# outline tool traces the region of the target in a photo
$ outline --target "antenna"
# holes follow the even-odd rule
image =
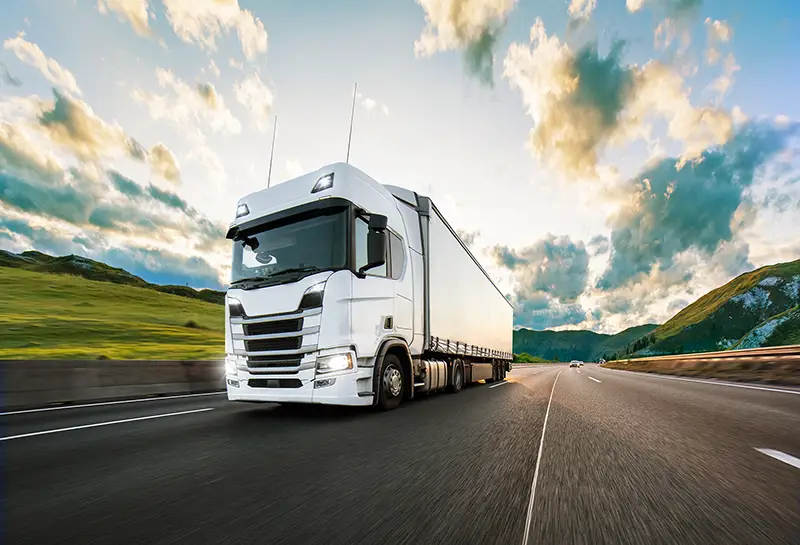
[[[276,113],[274,121],[273,134],[271,150],[269,167],[267,188],[271,187],[270,186],[271,174],[273,162],[274,154],[274,150],[276,134],[277,124],[277,115]]]
[[[350,128],[349,132],[347,150],[346,163],[350,164],[349,163],[349,159],[351,143],[352,136],[353,122],[357,92],[357,81],[354,86],[353,99],[352,107],[351,111]]]

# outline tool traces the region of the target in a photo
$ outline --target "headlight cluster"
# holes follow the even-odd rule
[[[329,356],[324,356],[317,358],[316,364],[317,372],[322,373],[347,370],[353,368],[353,362],[351,353],[345,354],[337,354]]]

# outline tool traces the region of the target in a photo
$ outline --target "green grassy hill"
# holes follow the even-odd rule
[[[514,331],[513,340],[513,351],[518,354],[525,353],[548,360],[569,361],[573,359],[588,361],[596,361],[605,355],[609,356],[616,351],[658,327],[656,323],[629,328],[614,335],[600,334],[590,331],[537,331],[524,328]]]
[[[94,281],[72,275],[45,273],[30,270],[0,266],[0,359],[194,359],[215,359],[224,357],[224,313],[223,306],[191,298],[162,293],[150,288],[103,281]]]
[[[735,345],[756,326],[800,304],[800,260],[765,267],[743,274],[724,285],[708,293],[681,311],[646,337],[647,342],[627,347],[620,352],[620,356],[630,353],[641,356],[710,351],[726,349]]]
[[[10,267],[45,273],[68,274],[85,278],[91,280],[102,281],[151,289],[157,291],[205,301],[221,305],[224,303],[224,292],[207,289],[197,290],[186,286],[164,285],[153,284],[120,268],[112,267],[104,263],[96,261],[80,256],[74,255],[55,257],[36,251],[27,251],[17,255],[0,249],[0,267]]]

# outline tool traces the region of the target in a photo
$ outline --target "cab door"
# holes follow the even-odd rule
[[[374,355],[383,339],[395,330],[395,294],[394,281],[389,273],[390,269],[390,245],[387,237],[385,261],[383,265],[366,271],[366,277],[360,278],[354,275],[352,279],[351,334],[359,355]],[[361,217],[356,217],[354,226],[355,270],[367,264],[367,247],[368,221]],[[383,235],[389,237],[388,229]]]

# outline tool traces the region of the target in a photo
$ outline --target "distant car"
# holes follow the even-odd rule
[[[572,360],[570,363],[570,367],[579,367],[581,364],[581,362],[577,360]]]
[[[579,365],[580,367],[584,366],[584,362],[583,361],[579,361]]]

